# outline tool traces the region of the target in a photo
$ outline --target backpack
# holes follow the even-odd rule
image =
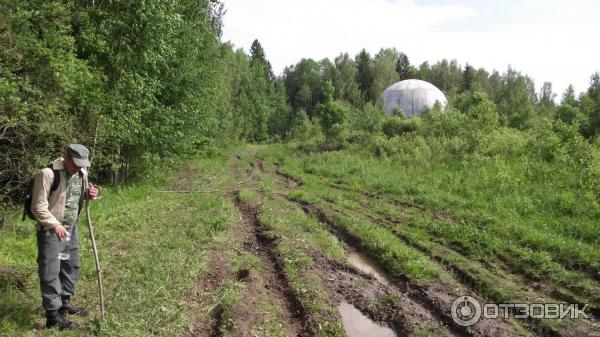
[[[22,221],[25,221],[26,217],[29,217],[30,219],[37,220],[31,211],[32,199],[34,180],[33,177],[28,183],[25,197],[24,202],[24,208],[23,212]],[[52,169],[53,165],[51,164],[46,167],[51,168],[54,174],[54,178],[51,187],[49,196],[58,189],[60,182],[60,171]]]

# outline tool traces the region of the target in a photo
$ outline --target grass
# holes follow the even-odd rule
[[[382,227],[363,218],[359,218],[342,212],[323,211],[329,206],[321,200],[309,197],[301,198],[301,193],[291,193],[291,198],[300,201],[308,201],[320,206],[322,211],[332,224],[335,227],[358,241],[362,249],[379,261],[393,277],[400,277],[407,276],[413,279],[427,282],[438,278],[440,271],[439,267],[430,261],[428,257],[413,248],[406,245],[387,229]]]
[[[464,280],[490,300],[499,301],[527,300],[529,296],[519,288],[532,282],[549,285],[559,300],[590,304],[596,311],[600,305],[599,266],[600,256],[599,229],[595,221],[599,208],[587,197],[581,201],[589,210],[572,202],[568,208],[557,206],[560,200],[567,202],[577,190],[575,178],[560,179],[569,171],[527,157],[455,158],[446,156],[442,159],[410,160],[401,157],[377,158],[356,150],[316,153],[301,153],[292,144],[272,146],[261,150],[257,155],[279,165],[282,171],[302,178],[303,186],[288,194],[291,198],[308,201],[327,211],[334,222],[359,240],[364,249],[380,262],[391,275],[403,274],[415,279],[438,280],[440,273],[430,259],[457,269],[469,279]],[[420,250],[407,249],[404,240]],[[552,326],[560,326],[566,322],[547,322]],[[411,254],[390,253],[399,249]],[[397,234],[404,239],[398,242]],[[413,264],[405,261],[420,261]]]
[[[306,246],[324,253],[334,259],[340,259],[344,257],[343,249],[335,237],[331,235],[314,219],[308,217],[299,209],[284,199],[262,198],[255,191],[241,190],[240,197],[245,203],[258,205],[260,223],[268,228],[267,235],[276,239],[273,248],[275,252],[282,260],[284,275],[294,294],[303,304],[306,311],[305,315],[316,319],[310,324],[318,336],[344,336],[343,331],[337,310],[329,301],[326,289],[320,277],[314,273],[311,268],[314,262],[306,252]]]
[[[81,327],[74,332],[60,332],[52,330],[37,330],[44,322],[37,275],[35,232],[34,222],[11,221],[2,231],[0,250],[0,265],[11,267],[24,275],[26,286],[22,291],[10,288],[0,294],[0,335],[11,336],[150,336],[178,336],[190,326],[186,308],[186,298],[190,293],[194,283],[206,264],[205,253],[214,243],[224,240],[221,236],[235,214],[233,205],[222,195],[212,194],[156,193],[157,188],[149,183],[142,183],[131,186],[103,189],[104,198],[92,204],[92,215],[102,268],[107,307],[107,320],[100,325],[97,320],[74,318]],[[81,276],[74,301],[78,304],[86,305],[92,309],[92,315],[99,315],[95,270],[85,223],[79,223],[82,254]],[[201,178],[214,175],[212,188],[229,184],[230,177],[222,175],[222,166],[227,162],[222,158],[217,160],[196,160],[180,173],[179,179],[190,180],[185,186],[191,189],[207,184]],[[174,178],[160,186],[166,189],[172,188],[177,182]]]
[[[573,280],[573,274],[579,274],[582,282],[591,274],[598,273],[600,260],[599,226],[595,225],[597,209],[583,209],[577,205],[575,213],[569,215],[551,206],[562,193],[556,189],[565,187],[553,181],[558,173],[548,175],[547,166],[530,160],[505,159],[468,159],[462,162],[447,160],[431,160],[427,163],[402,161],[398,158],[374,158],[349,150],[332,153],[299,155],[294,149],[281,145],[263,150],[259,155],[284,164],[285,172],[301,176],[308,185],[312,182],[306,176],[314,176],[311,188],[325,194],[332,194],[330,184],[341,185],[358,192],[382,193],[385,200],[399,199],[423,205],[426,209],[444,211],[459,222],[433,220],[420,214],[401,214],[388,206],[372,205],[379,208],[388,207],[385,211],[410,223],[424,228],[436,237],[440,236],[463,245],[474,258],[483,259],[507,253],[515,258],[530,257],[537,261],[531,270],[543,277],[559,274],[570,275],[566,279]],[[357,209],[358,196],[337,196],[339,205]]]
[[[82,327],[74,333],[39,329],[44,324],[37,275],[34,223],[12,218],[0,231],[0,336],[184,336],[198,318],[197,312],[209,312],[220,319],[219,332],[222,336],[239,336],[241,328],[256,336],[284,336],[288,333],[281,301],[260,290],[272,262],[243,247],[243,225],[240,213],[231,199],[231,192],[238,190],[241,201],[255,206],[266,236],[274,240],[268,245],[280,263],[285,280],[311,319],[309,323],[320,336],[344,336],[338,312],[315,265],[315,251],[334,261],[345,261],[344,245],[331,231],[340,233],[377,261],[392,278],[409,279],[425,285],[438,282],[449,284],[467,283],[483,297],[492,301],[549,300],[546,296],[589,304],[597,310],[600,306],[600,248],[597,218],[600,212],[591,195],[577,196],[578,177],[568,177],[569,170],[533,157],[467,155],[458,157],[446,154],[436,157],[435,147],[423,152],[417,148],[380,159],[357,149],[318,153],[300,153],[294,145],[247,146],[239,151],[237,160],[230,152],[213,159],[195,159],[163,181],[147,181],[128,186],[104,188],[104,197],[91,205],[107,300],[108,320],[74,318]],[[99,314],[94,263],[84,222],[80,224],[82,271],[75,302],[90,307],[95,315]],[[224,257],[225,276],[200,305],[194,303],[195,285],[216,253]],[[290,189],[271,164],[275,162],[281,171],[301,178],[302,185]],[[529,299],[526,287],[530,282],[541,285],[539,293],[551,289],[541,299]],[[251,270],[252,282],[235,279],[240,270]],[[246,317],[261,317],[251,322],[240,321],[249,305],[255,311]],[[298,203],[310,202],[314,214],[306,214]],[[568,322],[549,322],[560,331],[570,326]],[[171,193],[178,190],[195,191],[200,193]],[[427,328],[418,334],[428,334]]]

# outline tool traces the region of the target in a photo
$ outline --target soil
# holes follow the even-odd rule
[[[335,260],[308,246],[303,246],[305,251],[312,259],[311,273],[320,277],[328,296],[329,305],[333,308],[339,308],[340,304],[351,305],[373,321],[390,328],[401,337],[415,332],[438,336],[520,336],[534,334],[541,336],[582,336],[595,335],[588,325],[578,326],[567,331],[557,331],[540,321],[516,324],[512,321],[501,319],[483,319],[471,326],[465,327],[454,322],[450,309],[455,299],[468,295],[483,303],[488,303],[477,288],[477,283],[470,271],[446,263],[442,256],[416,244],[398,232],[398,237],[406,243],[429,256],[448,272],[448,276],[434,282],[421,282],[400,274],[395,278],[383,274],[391,283],[360,270],[346,261]],[[255,269],[242,268],[232,275],[227,275],[223,253],[209,258],[214,261],[204,275],[205,279],[197,285],[197,294],[209,293],[229,278],[245,283],[245,289],[232,314],[238,331],[245,337],[256,323],[266,319],[264,313],[258,312],[254,298],[268,298],[281,308],[281,322],[291,336],[316,336],[318,331],[317,317],[310,317],[307,310],[309,303],[293,292],[283,270],[283,257],[277,254],[277,239],[266,234],[268,229],[260,222],[257,205],[249,205],[242,202],[236,192],[229,196],[240,212],[243,221],[241,232],[233,233],[231,237],[242,238],[233,244],[238,252],[250,253],[260,258],[263,267]],[[336,225],[335,214],[344,211],[331,200],[326,200],[333,206],[325,208],[305,201],[287,199],[296,203],[307,213],[315,216],[331,233],[339,238],[349,253],[355,251],[368,256],[359,239]],[[277,186],[276,198],[286,197],[286,191],[302,187],[302,179],[284,172],[278,164],[266,171],[262,160],[257,159],[242,171],[252,179],[257,179],[266,174],[274,175]],[[191,336],[209,335],[216,336],[221,318],[217,310],[205,324],[198,324],[193,330]],[[363,193],[364,198],[384,198],[400,209],[428,212],[424,206],[401,200],[391,199],[376,193]],[[540,283],[522,287],[534,296],[539,293],[556,293],[556,289]],[[395,219],[365,211],[365,216],[392,230]],[[519,275],[507,274],[503,267],[493,271],[494,277],[511,276],[507,281],[516,284],[525,280]],[[442,221],[457,221],[451,215],[441,211],[435,211],[430,215]],[[461,250],[437,242],[442,247],[462,256]],[[335,182],[331,187],[356,193],[345,186]],[[361,204],[368,206],[368,200],[361,200]],[[201,304],[205,297],[197,296]],[[241,170],[233,163],[235,171]]]
[[[467,295],[476,298],[482,303],[487,303],[483,299],[467,287],[460,284],[446,283],[440,283],[423,284],[407,278],[400,278],[393,281],[396,288],[405,291],[405,297],[407,297],[429,312],[433,318],[442,324],[446,324],[455,335],[478,336],[517,336],[521,335],[512,324],[500,319],[490,320],[483,319],[474,325],[467,327],[460,326],[454,322],[449,309],[456,298]],[[326,212],[315,205],[304,203],[300,204],[307,213],[315,214],[331,231],[335,235],[345,242],[354,249],[361,251],[360,240],[336,225],[335,222]],[[409,315],[405,315],[407,319]]]
[[[0,292],[6,291],[9,288],[13,287],[20,291],[25,291],[26,287],[26,283],[27,277],[24,272],[19,271],[9,266],[4,266],[0,265]],[[30,273],[33,274],[35,269],[30,268]]]
[[[278,169],[274,172],[278,175],[287,179],[287,186],[289,189],[293,189],[303,185],[302,179],[300,177],[294,176],[284,172]]]
[[[188,332],[185,336],[189,337],[212,336],[218,336],[218,329],[221,323],[222,311],[218,305],[213,305],[216,301],[216,292],[222,284],[226,281],[228,277],[227,273],[229,261],[225,255],[213,250],[207,258],[207,268],[200,276],[195,284],[193,292],[190,297],[189,306],[197,309],[191,312],[191,321],[195,322]]]
[[[234,315],[239,326],[239,331],[245,336],[244,332],[249,332],[253,324],[261,321],[260,314],[256,312],[257,306],[252,299],[259,298],[258,294],[263,294],[274,302],[280,304],[284,326],[291,336],[309,336],[305,328],[306,324],[303,317],[302,307],[292,291],[281,269],[281,265],[272,248],[273,241],[262,233],[266,230],[258,220],[255,206],[246,204],[241,201],[237,193],[233,193],[231,197],[235,205],[239,209],[243,219],[243,226],[242,233],[236,234],[243,237],[244,251],[252,253],[260,258],[263,267],[255,271],[258,275],[254,275],[248,271],[249,276],[246,281],[248,285],[244,296],[239,302]],[[246,270],[241,270],[238,274],[238,279],[240,274],[247,274]]]

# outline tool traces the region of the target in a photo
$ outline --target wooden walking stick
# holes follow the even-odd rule
[[[104,320],[105,316],[105,309],[104,294],[102,282],[101,271],[100,267],[99,260],[95,238],[92,225],[89,204],[89,195],[90,194],[86,193],[85,200],[86,216],[87,222],[90,238],[92,245],[93,254],[95,259],[95,264],[96,268],[100,299],[101,310],[102,320]]]
[[[102,282],[101,271],[100,267],[99,260],[95,238],[92,225],[91,218],[89,203],[90,198],[89,193],[89,182],[86,178],[85,206],[87,223],[91,242],[92,244],[92,249],[95,260],[95,264],[96,268],[100,299],[101,311],[101,317],[103,321],[105,318],[105,309],[104,294]],[[92,154],[90,157],[90,161],[94,153],[96,147],[99,124],[100,120],[98,119],[96,126],[93,148],[92,149]]]

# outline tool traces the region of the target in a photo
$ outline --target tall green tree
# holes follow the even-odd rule
[[[315,108],[322,129],[325,134],[327,142],[330,144],[339,145],[343,142],[343,136],[345,129],[345,125],[349,114],[349,110],[342,102],[334,100],[334,90],[333,85],[330,81],[326,81],[324,87],[324,102],[318,104]]]
[[[5,202],[9,196],[15,196],[35,169],[43,166],[63,152],[63,145],[74,140],[90,144],[94,135],[93,129],[99,112],[106,104],[101,74],[89,67],[86,61],[77,57],[77,47],[71,32],[75,9],[74,4],[57,1],[0,1],[0,16],[0,149],[0,202]]]
[[[293,119],[292,110],[287,100],[284,81],[281,78],[275,81],[274,89],[271,98],[273,110],[268,123],[269,134],[271,137],[276,136],[281,139],[285,139],[290,135]]]
[[[415,67],[411,65],[408,56],[404,53],[400,53],[396,61],[395,69],[398,75],[400,81],[416,77],[415,76],[417,71]]]
[[[267,60],[265,52],[262,46],[259,41],[255,39],[252,44],[250,49],[251,67],[263,69],[262,70],[270,81],[273,81],[275,77],[270,62]]]
[[[362,49],[356,57],[355,60],[357,68],[357,77],[356,79],[363,101],[370,101],[372,102],[376,99],[373,95],[372,85],[374,80],[373,67],[373,61],[370,55],[366,50],[367,49]]]
[[[391,85],[399,81],[399,76],[396,70],[396,65],[399,54],[397,50],[393,49],[381,49],[375,56],[373,60],[373,81],[370,90],[371,91],[370,96],[376,101],[381,98],[381,96],[384,90]]]
[[[451,103],[455,96],[460,90],[463,84],[463,72],[456,60],[449,61],[444,59],[431,66],[429,82],[430,82],[443,91],[448,98]]]
[[[335,89],[335,95],[336,99],[346,101],[355,106],[361,105],[361,94],[357,79],[358,70],[354,61],[346,52],[336,57],[334,61],[337,70],[339,74],[339,81],[334,80],[333,84]]]
[[[534,84],[529,77],[525,76],[509,67],[505,74],[502,77],[502,86],[499,98],[498,108],[501,116],[508,126],[523,129],[530,127],[534,114],[534,103],[536,99]]]
[[[585,134],[589,137],[594,137],[600,133],[600,73],[596,72],[591,76],[590,81],[590,85],[585,95],[581,96],[581,107],[584,114],[588,117],[589,121],[589,127]]]
[[[552,89],[552,83],[548,82],[544,82],[540,90],[539,101],[536,106],[537,114],[544,117],[551,117],[555,114],[556,110],[556,106],[555,101],[556,95]]]
[[[572,84],[569,84],[569,85],[563,94],[561,101],[561,104],[568,104],[572,106],[576,106],[577,104],[577,100],[575,96],[575,92],[574,88]]]
[[[312,120],[315,105],[324,101],[324,82],[321,71],[321,65],[317,62],[311,59],[302,59],[299,63],[284,70],[284,80],[288,99],[294,110],[303,109]]]
[[[16,187],[37,167],[63,151],[62,146],[68,142],[80,142],[92,147],[97,144],[94,154],[94,174],[109,177],[114,181],[151,170],[155,163],[168,162],[170,157],[194,152],[204,138],[224,138],[229,91],[224,59],[226,52],[219,41],[221,4],[218,0],[201,1],[185,0],[178,1],[154,0],[135,2],[122,0],[87,2],[41,1],[0,1],[0,11],[4,14],[0,20],[0,101],[6,114],[0,117],[9,130],[1,132],[10,139],[0,139],[12,158],[19,158],[24,163],[0,184]],[[5,167],[17,167],[11,163],[2,162],[0,172],[6,172]]]
[[[432,78],[432,74],[431,67],[427,61],[423,62],[419,66],[416,77],[422,80],[426,81],[431,82]]]
[[[573,85],[569,85],[565,91],[562,97],[560,104],[556,110],[556,118],[566,124],[571,125],[579,125],[579,130],[582,135],[587,135],[590,128],[589,123],[589,117],[582,111],[579,103],[575,97],[575,93]]]
[[[475,80],[476,72],[474,68],[470,65],[467,63],[463,71],[462,81],[461,92],[470,91],[472,91],[475,87]]]

